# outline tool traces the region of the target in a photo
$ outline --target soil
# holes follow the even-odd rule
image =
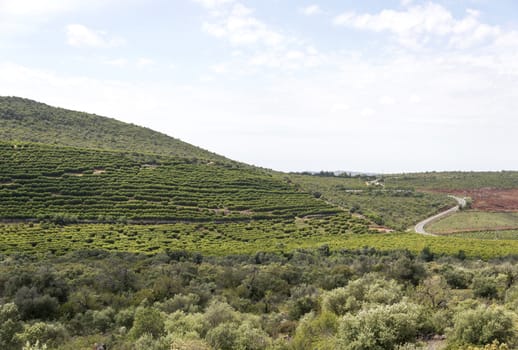
[[[518,189],[506,189],[480,188],[482,189],[464,190],[438,190],[433,192],[438,192],[451,194],[462,197],[471,197],[473,201],[471,208],[484,211],[518,211]]]

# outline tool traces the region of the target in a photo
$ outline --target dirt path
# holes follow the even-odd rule
[[[450,198],[454,198],[458,203],[458,205],[438,214],[437,214],[422,221],[417,224],[414,229],[416,233],[432,236],[438,236],[436,235],[425,231],[425,226],[440,219],[450,215],[458,211],[462,207],[466,206],[466,202],[465,198],[458,197],[451,195],[449,195]]]

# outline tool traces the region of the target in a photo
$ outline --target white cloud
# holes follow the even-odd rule
[[[222,6],[225,5],[230,4],[235,2],[235,0],[192,0],[195,2],[200,4],[206,8],[211,9],[217,8]]]
[[[333,22],[335,25],[376,32],[389,32],[394,34],[402,45],[416,47],[425,46],[428,42],[434,43],[432,38],[443,39],[448,46],[459,48],[465,48],[494,41],[501,33],[501,29],[497,26],[493,26],[479,22],[479,11],[468,9],[464,18],[460,19],[455,19],[450,11],[441,5],[430,2],[423,5],[412,6],[402,11],[391,10],[387,9],[375,14],[358,14],[354,12],[346,12],[335,17]]]
[[[47,15],[66,12],[71,10],[77,6],[79,1],[45,0],[2,0],[0,3],[0,15],[21,16],[34,16]]]
[[[374,115],[375,115],[376,111],[373,109],[369,107],[368,107],[361,109],[361,115],[365,117],[370,117]]]
[[[383,96],[379,99],[379,103],[382,105],[387,106],[394,105],[396,103],[395,99],[389,96]]]
[[[414,104],[417,104],[421,102],[422,100],[420,96],[414,94],[410,96],[409,101],[410,102]]]
[[[121,0],[91,0],[87,1],[81,0],[0,0],[0,38],[8,38],[23,34],[33,33],[43,26],[49,23],[57,17],[79,12],[82,14],[100,9],[108,6]]]
[[[322,11],[319,5],[314,4],[312,5],[311,5],[301,8],[300,12],[307,16],[310,16],[320,14],[322,13]]]
[[[253,16],[253,10],[237,2],[229,12],[224,15],[217,18],[210,22],[204,22],[203,29],[210,35],[219,38],[223,38],[227,40],[233,45],[237,46],[242,45],[255,45],[276,46],[281,44],[286,39],[283,35],[277,31],[271,28],[263,22]]]
[[[124,58],[118,58],[116,59],[112,59],[106,60],[102,63],[109,65],[119,67],[123,67],[127,65],[128,64],[128,60]]]
[[[223,63],[218,63],[220,64],[215,64],[210,67],[210,70],[215,73],[217,74],[221,74],[229,72],[228,71],[228,69],[227,64]]]
[[[208,20],[204,22],[202,28],[208,34],[216,38],[227,41],[232,47],[231,61],[210,66],[211,71],[217,73],[226,72],[242,74],[249,74],[262,67],[273,69],[290,70],[305,68],[313,68],[320,65],[326,60],[325,56],[314,47],[297,38],[290,35],[286,35],[283,31],[273,27],[264,21],[256,17],[254,10],[238,2],[233,2],[230,6],[226,3],[210,5]],[[217,6],[217,11],[212,10]],[[232,66],[232,71],[228,68]]]
[[[137,60],[137,65],[141,67],[151,66],[155,65],[156,62],[152,59],[146,57],[142,57]]]
[[[91,29],[83,25],[77,24],[71,24],[66,27],[67,43],[72,46],[80,48],[90,47],[93,48],[105,48],[118,46],[123,45],[125,41],[121,38],[108,36],[106,32]]]

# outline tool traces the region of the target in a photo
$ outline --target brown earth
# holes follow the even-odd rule
[[[518,189],[506,189],[482,188],[481,189],[465,190],[438,190],[433,192],[446,193],[463,197],[469,197],[473,200],[472,207],[474,209],[485,211],[518,211]]]

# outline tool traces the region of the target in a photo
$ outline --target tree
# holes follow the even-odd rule
[[[418,299],[420,302],[433,308],[444,307],[449,299],[450,297],[450,291],[447,284],[445,280],[442,276],[435,275],[427,278],[417,287],[416,292]]]

